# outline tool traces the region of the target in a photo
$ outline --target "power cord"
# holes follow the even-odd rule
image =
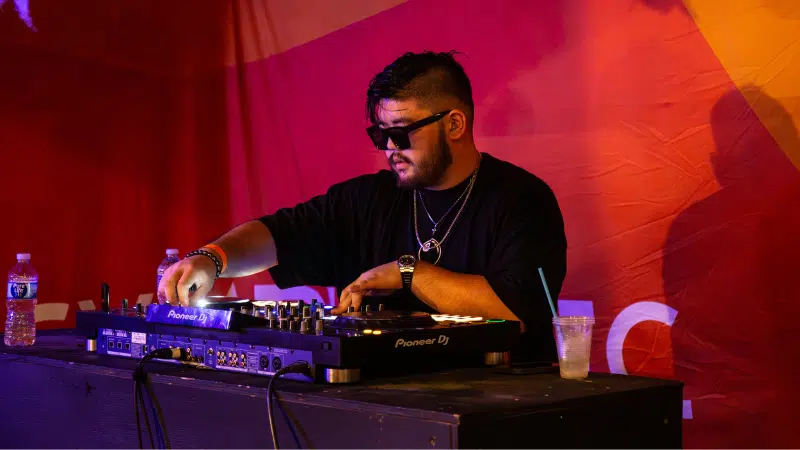
[[[274,397],[280,407],[280,404],[275,391],[275,381],[281,376],[288,373],[299,373],[311,376],[311,369],[309,364],[304,361],[299,361],[288,365],[276,371],[268,385],[267,400],[267,407],[270,429],[273,443],[273,447],[275,450],[279,449],[277,434],[272,406],[273,398]]]
[[[139,408],[141,407],[150,440],[151,448],[171,448],[166,431],[166,426],[161,409],[146,373],[144,367],[146,363],[154,359],[171,359],[182,360],[186,359],[187,354],[185,350],[181,348],[162,348],[151,352],[147,354],[140,360],[135,369],[133,374],[134,382],[134,403],[136,414],[137,432],[139,448],[143,449],[142,431],[140,421]],[[153,414],[153,419],[156,432],[156,440],[158,443],[158,447],[156,447],[147,411],[148,408],[145,399],[145,394],[150,403],[150,408]]]

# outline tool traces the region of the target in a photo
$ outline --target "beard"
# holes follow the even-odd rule
[[[388,162],[391,170],[395,177],[397,186],[402,189],[418,189],[425,188],[436,185],[441,178],[452,163],[452,155],[450,147],[445,138],[444,130],[440,129],[437,141],[431,153],[426,158],[414,164],[399,151],[391,155]],[[393,161],[398,161],[403,162],[408,166],[404,173],[405,177],[401,178],[394,166]],[[408,172],[412,172],[411,176]]]

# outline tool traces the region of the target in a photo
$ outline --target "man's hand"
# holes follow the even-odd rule
[[[216,273],[216,266],[210,258],[200,255],[196,255],[178,262],[169,267],[164,273],[158,288],[157,296],[159,304],[167,304],[189,306],[190,296],[201,298],[211,290],[215,281]],[[193,293],[189,293],[192,286],[195,286],[197,290]]]
[[[374,268],[364,273],[356,280],[344,289],[340,296],[339,304],[332,310],[332,314],[340,314],[347,311],[348,306],[353,306],[355,310],[359,309],[362,302],[363,296],[370,296],[387,295],[403,287],[401,275],[398,264],[394,261]]]

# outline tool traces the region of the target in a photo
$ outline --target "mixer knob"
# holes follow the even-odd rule
[[[298,309],[296,306],[292,306],[290,310],[290,314],[292,317],[296,317],[298,314]]]
[[[303,319],[310,318],[311,316],[311,308],[308,306],[304,306],[302,309],[302,315]]]
[[[299,300],[297,306],[299,312],[302,312],[305,306],[306,306],[304,301],[303,300]]]
[[[324,308],[320,306],[316,311],[316,313],[315,315],[318,320],[322,320],[325,316],[325,310]]]
[[[385,308],[383,303],[380,303],[378,306],[378,311],[384,311],[384,307]]]
[[[322,319],[320,319],[315,321],[315,331],[319,333],[321,333],[324,329],[324,320]]]
[[[140,316],[143,312],[143,307],[142,303],[138,303],[135,305],[136,311]]]
[[[121,306],[123,310],[127,310],[128,308],[128,300],[124,298],[123,298],[121,302]]]
[[[289,323],[289,327],[290,331],[297,331],[299,322],[296,320],[290,320]]]
[[[354,312],[354,308],[353,306],[349,306],[347,309],[347,313],[351,313]]]
[[[363,310],[366,314],[367,313],[371,312],[371,305],[367,304],[363,306]]]
[[[306,333],[309,331],[310,325],[309,326],[310,319],[304,319],[300,324],[300,332],[305,333]]]
[[[279,322],[279,328],[282,330],[288,330],[290,321],[287,319],[280,319]]]
[[[287,318],[286,308],[279,308],[278,315],[278,319],[282,320]]]

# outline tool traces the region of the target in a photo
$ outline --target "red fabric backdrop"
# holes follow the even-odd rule
[[[409,49],[461,50],[475,90],[477,141],[480,149],[529,169],[552,184],[564,210],[569,241],[569,272],[562,295],[565,307],[584,300],[597,319],[592,370],[682,378],[686,382],[685,445],[703,447],[800,446],[791,429],[792,404],[800,399],[789,370],[797,328],[787,321],[800,314],[797,269],[800,186],[792,152],[800,152],[793,116],[783,99],[772,99],[763,83],[744,86],[731,74],[699,28],[692,9],[679,1],[625,0],[575,2],[454,0],[305,2],[194,1],[52,2],[30,0],[31,30],[8,1],[0,12],[0,132],[5,176],[0,178],[0,236],[0,257],[10,268],[15,252],[30,251],[41,276],[40,303],[97,299],[100,281],[110,282],[114,302],[154,290],[155,269],[168,246],[186,252],[241,222],[321,193],[331,184],[384,166],[364,135],[363,104],[366,85],[373,73]],[[239,295],[252,295],[252,285],[270,280],[263,274],[235,281]],[[71,324],[74,306],[65,322],[42,322],[41,328]],[[227,292],[230,281],[216,288]]]

